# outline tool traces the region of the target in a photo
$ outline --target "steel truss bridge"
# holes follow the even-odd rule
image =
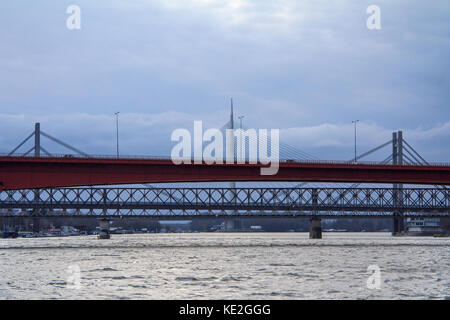
[[[403,231],[403,218],[430,217],[450,217],[450,164],[430,164],[404,139],[401,131],[393,132],[392,139],[348,161],[342,162],[320,161],[292,146],[280,144],[280,150],[289,160],[281,161],[279,172],[273,176],[260,176],[260,165],[244,164],[220,165],[190,164],[175,166],[169,159],[128,157],[97,157],[84,153],[78,149],[40,130],[40,124],[36,122],[34,131],[8,154],[0,157],[0,217],[34,217],[37,221],[41,217],[93,217],[103,221],[113,218],[143,217],[161,219],[186,219],[205,217],[238,218],[277,217],[289,218],[298,217],[311,218],[310,235],[314,237],[314,231],[320,218],[359,217],[382,218],[393,218],[393,235]],[[283,188],[234,188],[209,188],[155,187],[147,183],[212,182],[219,181],[281,181],[298,183],[295,187]],[[59,156],[49,152],[41,145],[41,135],[75,153]],[[392,150],[387,158],[379,162],[365,163],[359,160],[390,146]],[[307,187],[307,182],[354,183],[349,187]],[[360,183],[392,183],[392,188],[360,187]],[[23,153],[16,152],[34,137],[34,145]],[[426,188],[405,188],[403,184],[430,185]],[[128,184],[146,184],[141,188],[117,186]],[[232,115],[227,128],[234,128]]]
[[[112,188],[96,187],[94,188],[71,188],[8,190],[0,193],[0,217],[96,217],[100,218],[129,217],[177,218],[204,217],[312,217],[316,216],[333,218],[340,217],[391,217],[398,215],[405,217],[450,217],[450,190],[445,188],[326,188],[209,188]]]

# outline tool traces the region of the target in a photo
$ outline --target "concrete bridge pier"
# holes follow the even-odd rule
[[[99,220],[99,229],[98,239],[110,239],[110,227],[109,220],[105,218]]]
[[[320,239],[322,238],[322,234],[321,219],[317,217],[314,217],[310,219],[309,238],[312,239]]]
[[[33,217],[32,220],[32,226],[33,224],[32,231],[35,233],[39,233],[40,231],[40,221],[39,217]]]
[[[403,233],[404,229],[403,223],[404,225],[403,217],[401,214],[395,213],[393,219],[393,227],[392,234],[393,236],[400,235]]]

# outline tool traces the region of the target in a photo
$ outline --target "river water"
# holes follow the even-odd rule
[[[0,299],[450,299],[450,238],[416,237],[392,237],[386,233],[324,233],[324,239],[310,240],[307,233],[172,233],[162,234],[113,235],[111,240],[99,240],[94,236],[85,236],[56,238],[0,239]],[[372,279],[379,276],[379,287]]]

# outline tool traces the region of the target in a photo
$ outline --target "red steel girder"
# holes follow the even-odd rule
[[[450,185],[450,165],[389,165],[361,163],[357,164],[332,162],[281,162],[277,175],[260,175],[261,164],[188,164],[174,165],[171,160],[106,158],[62,158],[0,157],[0,189],[10,190],[15,189],[45,188],[81,186],[150,183],[185,182],[244,181],[306,181],[329,182],[393,183],[416,184]]]

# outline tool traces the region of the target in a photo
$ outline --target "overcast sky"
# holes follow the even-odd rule
[[[425,158],[435,161],[450,161],[450,2],[446,0],[344,1],[320,1],[170,0],[34,1],[17,0],[0,2],[0,152],[8,152],[33,131],[34,122],[41,122],[42,130],[67,142],[88,153],[115,154],[115,112],[120,111],[120,146],[122,154],[168,155],[174,143],[170,141],[170,133],[177,128],[192,129],[194,120],[203,120],[206,127],[220,127],[228,120],[230,97],[234,98],[236,115],[245,115],[244,125],[248,127],[281,129],[281,140],[323,159],[350,159],[353,154],[353,120],[358,118],[358,149],[362,152],[389,140],[394,130],[404,130],[404,136]],[[81,30],[68,30],[66,8],[73,3],[81,8]],[[366,9],[373,3],[381,8],[381,30],[368,30]],[[44,139],[42,144],[48,151],[59,152],[59,148]],[[390,153],[388,148],[378,156],[381,161]]]

